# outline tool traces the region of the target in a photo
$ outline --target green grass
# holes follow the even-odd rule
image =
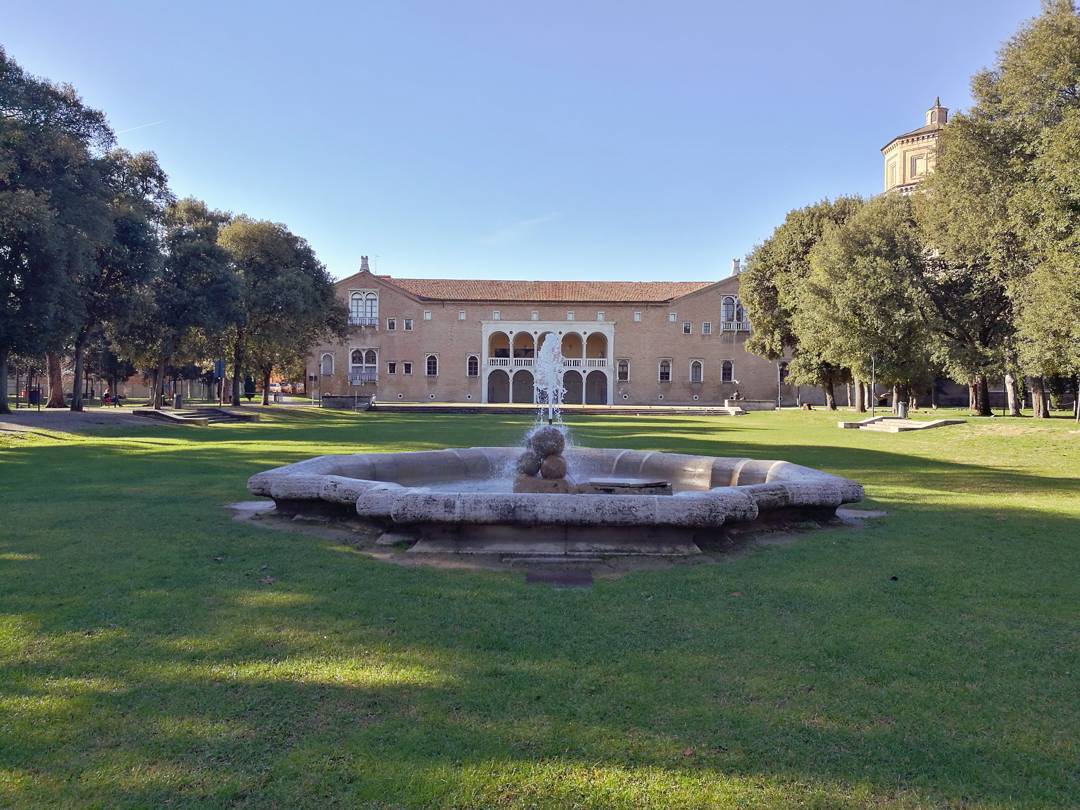
[[[789,459],[857,479],[888,517],[863,531],[832,529],[716,564],[638,572],[579,591],[524,584],[521,574],[405,568],[379,562],[328,541],[236,523],[221,505],[245,498],[245,478],[263,468],[326,452],[411,449],[518,442],[523,418],[376,414],[353,416],[302,410],[249,425],[192,428],[153,425],[83,437],[0,439],[0,806],[410,807],[414,806],[753,807],[1075,806],[1080,795],[1080,477],[1080,431],[1069,420],[986,420],[924,433],[890,434],[837,430],[835,413],[756,413],[743,418],[578,418],[573,427],[580,444]]]

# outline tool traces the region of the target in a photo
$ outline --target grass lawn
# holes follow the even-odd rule
[[[828,412],[755,413],[743,418],[595,417],[572,420],[579,444],[788,459],[857,479],[888,517],[864,530],[833,529],[717,564],[635,573],[579,591],[524,584],[522,574],[406,568],[379,562],[327,541],[236,523],[221,505],[246,498],[245,478],[261,469],[326,452],[415,449],[518,442],[527,422],[519,416],[344,415],[297,408],[246,426],[108,428],[91,436],[0,438],[0,806],[410,807],[414,806],[755,807],[1077,806],[1080,790],[1080,433],[1070,420],[974,420],[961,426],[904,435],[839,430]]]

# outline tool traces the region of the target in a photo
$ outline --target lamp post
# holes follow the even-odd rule
[[[780,361],[777,361],[777,410],[782,409],[782,390],[781,388],[782,384],[781,365]]]
[[[871,408],[872,418],[876,416],[876,359],[874,353],[871,356],[872,371],[871,392]]]

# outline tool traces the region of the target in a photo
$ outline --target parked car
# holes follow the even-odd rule
[[[270,393],[281,393],[282,389],[280,383],[271,383],[269,387]]]

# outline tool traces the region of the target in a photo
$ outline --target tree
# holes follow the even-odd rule
[[[834,385],[849,380],[847,369],[827,361],[799,342],[795,327],[800,287],[810,273],[810,254],[828,228],[845,223],[864,203],[859,197],[841,197],[833,201],[826,200],[789,212],[785,220],[765,242],[755,248],[748,259],[747,268],[740,280],[740,298],[755,329],[745,345],[751,351],[775,362],[789,352],[795,357],[789,366],[789,378],[794,382],[822,387],[825,391],[827,406],[835,410]]]
[[[913,278],[923,260],[923,250],[908,198],[897,195],[884,195],[868,202],[842,224],[828,228],[810,255],[811,272],[799,287],[793,323],[798,346],[824,361],[849,369],[860,379],[870,379],[872,367],[879,381],[896,386],[899,400],[907,402],[912,384],[926,385],[931,365],[927,348],[928,336],[922,310],[925,304]]]
[[[1001,50],[995,67],[976,74],[972,81],[973,107],[965,114],[956,116],[940,137],[935,170],[927,182],[918,217],[940,260],[968,275],[968,290],[981,290],[987,312],[995,310],[1004,294],[1012,308],[1000,317],[1009,328],[1001,342],[1009,349],[1012,339],[1008,333],[1015,326],[1016,358],[1032,379],[1036,415],[1042,415],[1043,376],[1053,373],[1080,374],[1075,359],[1076,302],[1080,299],[1080,250],[1080,193],[1077,188],[1080,147],[1080,19],[1071,0],[1047,0],[1039,17],[1024,26]],[[966,353],[986,353],[995,346],[966,341]],[[969,297],[969,309],[979,309],[979,301]]]
[[[165,207],[171,200],[166,176],[152,153],[131,154],[122,149],[104,155],[105,185],[109,195],[108,209],[109,227],[97,242],[93,261],[84,264],[75,278],[71,311],[75,325],[73,340],[74,376],[71,410],[82,411],[82,394],[83,352],[94,331],[124,314],[141,290],[150,283],[160,268],[162,256],[158,230],[163,220]]]
[[[72,88],[28,75],[0,47],[0,381],[0,412],[7,412],[7,358],[14,351],[36,355],[62,344],[72,325],[67,319],[74,275],[93,257],[94,241],[108,225],[100,189],[102,184],[99,156],[115,139],[102,113],[85,106]]]
[[[306,351],[321,337],[332,334],[344,336],[347,322],[346,306],[335,297],[332,279],[307,242],[291,233],[284,225],[239,216],[220,230],[219,242],[229,253],[240,280],[238,317],[230,335],[233,365],[231,401],[233,405],[241,405],[241,383],[247,363],[253,362],[263,376],[266,388],[274,365]]]
[[[222,333],[235,320],[239,299],[239,280],[226,250],[218,244],[219,231],[228,221],[228,215],[210,209],[200,200],[185,198],[169,206],[165,213],[165,259],[161,273],[156,276],[151,285],[151,305],[143,309],[143,316],[152,318],[150,326],[140,331],[151,336],[152,347],[147,347],[155,359],[153,406],[160,409],[166,367],[191,358],[178,358],[177,354],[183,343],[192,339],[194,331],[210,336]]]

